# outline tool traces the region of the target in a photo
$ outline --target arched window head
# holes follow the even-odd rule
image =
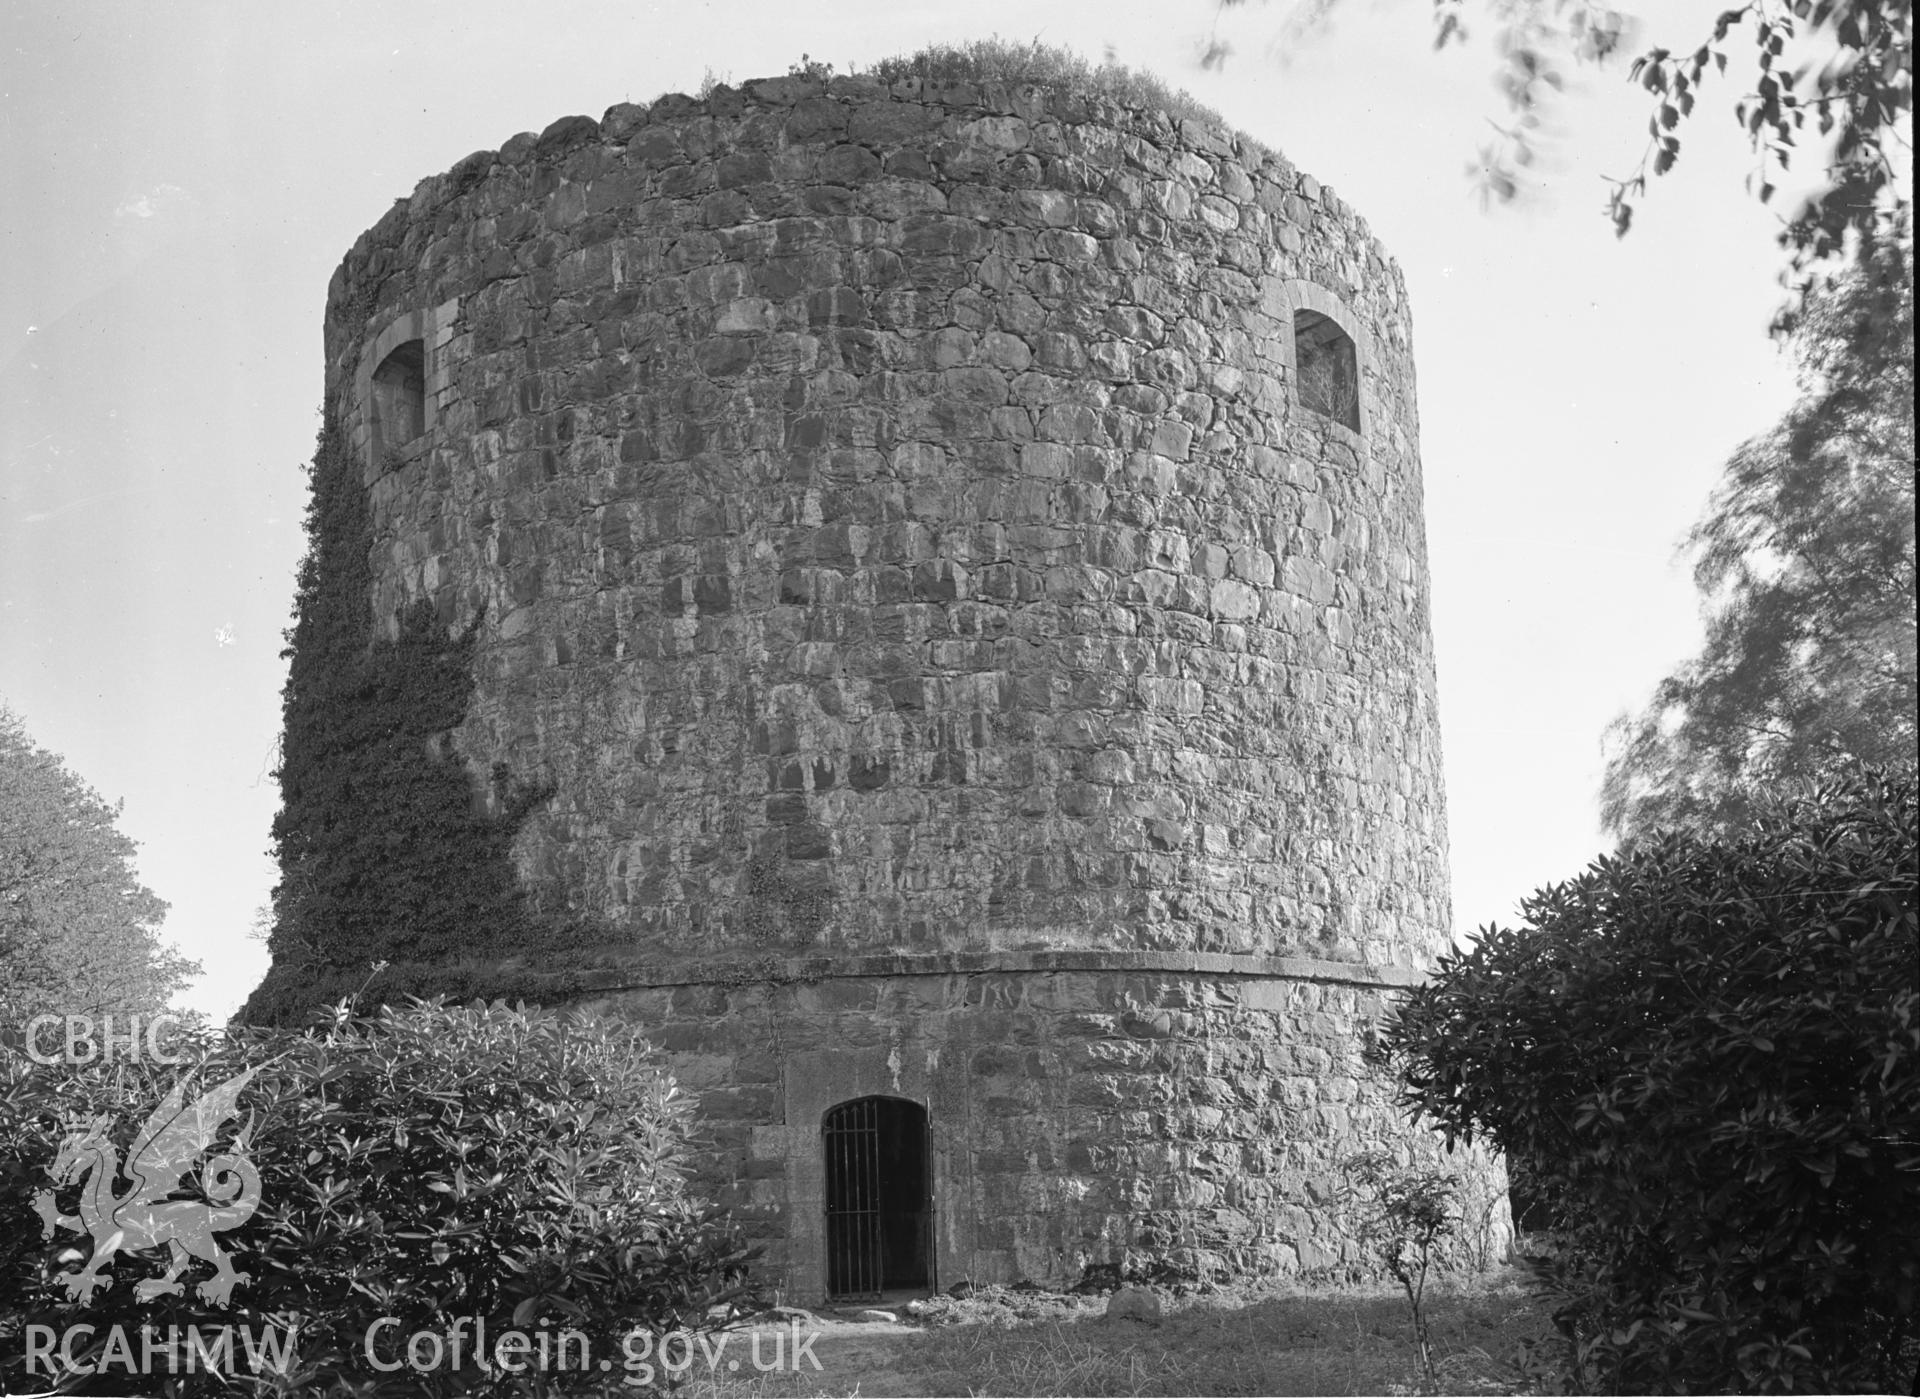
[[[403,447],[423,435],[425,428],[425,362],[423,340],[413,339],[400,343],[381,362],[372,375],[371,393],[376,450],[381,453]]]
[[[1354,341],[1336,321],[1318,312],[1302,309],[1295,312],[1293,326],[1298,400],[1302,407],[1325,416],[1356,432],[1360,431],[1358,367]]]

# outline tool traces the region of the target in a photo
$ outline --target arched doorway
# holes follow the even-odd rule
[[[872,1095],[840,1104],[825,1113],[822,1128],[825,1171],[827,1290],[831,1299],[875,1298],[887,1291],[931,1288],[934,1282],[932,1256],[932,1185],[929,1117],[922,1105],[904,1099]]]

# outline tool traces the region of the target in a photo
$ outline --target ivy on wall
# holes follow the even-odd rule
[[[241,1020],[284,1024],[368,982],[371,963],[390,963],[372,990],[381,999],[432,992],[480,994],[501,990],[471,971],[472,959],[497,960],[534,942],[532,920],[509,858],[515,832],[550,791],[516,784],[496,766],[490,795],[479,791],[449,736],[464,718],[473,690],[472,656],[482,615],[452,635],[425,601],[400,615],[397,639],[377,636],[370,605],[372,528],[366,492],[353,454],[330,416],[315,450],[307,522],[309,549],[300,567],[283,700],[282,805],[271,830],[281,878],[274,894],[271,971],[240,1013]]]

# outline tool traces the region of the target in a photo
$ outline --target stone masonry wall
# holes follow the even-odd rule
[[[433,597],[452,626],[486,609],[478,693],[458,743],[480,773],[497,761],[559,793],[521,839],[522,869],[544,908],[598,921],[649,953],[1089,947],[1190,949],[1418,965],[1448,917],[1411,357],[1403,283],[1354,214],[1309,177],[1219,129],[1055,94],[787,80],[556,123],[427,181],[354,247],[331,289],[327,341],[332,405],[365,449],[378,533],[376,613]],[[1337,317],[1356,341],[1363,385],[1360,433],[1299,407],[1291,390],[1292,312],[1303,305]],[[411,335],[426,341],[430,426],[416,443],[373,451],[363,385],[386,348]]]
[[[1334,193],[1239,135],[1066,92],[786,78],[561,120],[426,180],[353,247],[329,289],[327,409],[358,450],[374,518],[374,616],[428,598],[450,630],[480,616],[473,703],[451,742],[485,802],[495,765],[554,797],[522,828],[514,860],[537,908],[598,942],[598,1000],[643,1022],[702,1101],[713,1188],[761,1222],[799,1295],[821,1282],[821,1115],[866,1093],[913,1098],[934,1124],[939,1275],[1069,1282],[1091,1261],[1237,1271],[1327,1266],[1354,1256],[1331,1201],[1344,1149],[1411,1139],[1358,1074],[1357,1043],[1391,987],[1415,980],[1448,936],[1446,857],[1408,311],[1401,275]],[[1357,431],[1301,404],[1293,332],[1298,312],[1351,342],[1360,390]]]
[[[924,970],[882,959],[822,980],[661,986],[603,997],[595,1005],[644,1023],[698,1101],[718,1169],[703,1184],[755,1225],[771,1249],[770,1274],[802,1297],[817,1295],[822,1203],[819,1118],[833,1104],[870,1093],[907,1098],[928,1107],[934,1133],[938,1281],[1074,1283],[1092,1263],[1187,1277],[1369,1268],[1346,1231],[1336,1159],[1361,1148],[1408,1146],[1407,1129],[1359,1060],[1361,1030],[1378,1015],[1388,988],[1288,977],[1153,968],[1097,968],[1043,955],[1006,959],[991,969]]]

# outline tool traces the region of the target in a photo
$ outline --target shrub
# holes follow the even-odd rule
[[[24,1301],[22,1325],[96,1327],[86,1357],[98,1362],[114,1328],[176,1337],[228,1327],[292,1335],[272,1387],[289,1393],[522,1394],[545,1392],[537,1376],[478,1370],[472,1351],[482,1323],[491,1348],[508,1332],[576,1333],[589,1356],[612,1358],[617,1389],[626,1333],[705,1329],[708,1308],[742,1297],[748,1252],[733,1233],[688,1196],[681,1170],[689,1107],[630,1030],[588,1017],[493,1006],[422,1002],[357,1018],[343,1010],[305,1033],[246,1030],[196,1043],[179,1066],[42,1066],[11,1059],[0,1092],[0,1208],[27,1219],[54,1157],[82,1120],[104,1115],[112,1155],[131,1175],[141,1154],[135,1134],[172,1087],[175,1108],[231,1084],[200,1139],[212,1151],[193,1201],[257,1197],[257,1209],[222,1239],[242,1273],[224,1302],[195,1267],[182,1294],[139,1297],[136,1284],[166,1272],[164,1248],[121,1253],[106,1266],[113,1280],[83,1306],[71,1277],[88,1241],[61,1233],[51,1245],[22,1233],[0,1239],[0,1288]],[[384,1372],[416,1333],[466,1337],[463,1364]],[[52,1203],[72,1216],[92,1176],[63,1183]],[[184,1394],[232,1392],[204,1374],[173,1380]],[[27,1359],[18,1339],[6,1343],[5,1367],[18,1372]]]
[[[1402,1071],[1404,1100],[1455,1137],[1482,1134],[1525,1164],[1554,1211],[1559,1247],[1539,1268],[1557,1294],[1563,1383],[1616,1392],[1673,1389],[1896,1390],[1913,1383],[1908,1345],[1920,1286],[1920,988],[1917,984],[1915,779],[1864,772],[1770,803],[1746,833],[1723,841],[1669,833],[1633,845],[1523,903],[1526,928],[1488,928],[1396,1008],[1379,1047]]]

